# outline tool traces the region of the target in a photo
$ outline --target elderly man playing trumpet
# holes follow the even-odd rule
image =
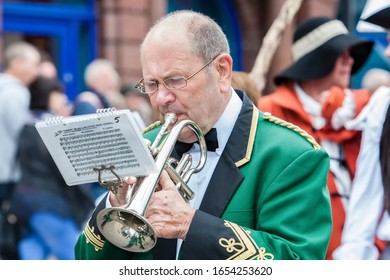
[[[196,165],[203,153],[207,153],[207,159],[201,171],[193,174],[187,184],[196,195],[187,203],[166,172],[162,172],[155,190],[150,195],[144,217],[148,222],[138,227],[137,243],[132,242],[133,227],[128,229],[128,244],[120,247],[110,242],[112,235],[125,233],[110,231],[104,234],[99,230],[110,223],[111,219],[106,219],[104,226],[98,224],[98,214],[110,207],[124,209],[128,192],[127,185],[133,181],[124,182],[116,195],[111,192],[97,207],[80,237],[75,249],[76,259],[258,259],[324,259],[332,228],[330,203],[326,183],[329,161],[327,153],[304,131],[293,125],[258,110],[245,93],[231,88],[232,64],[227,38],[218,25],[207,16],[191,11],[179,11],[167,15],[156,23],[147,34],[141,46],[141,57],[143,77],[137,86],[141,91],[149,95],[153,108],[159,112],[162,122],[168,113],[175,113],[178,121],[168,125],[168,129],[174,128],[185,120],[190,120],[197,124],[207,140],[214,134],[214,143],[207,143],[208,151],[202,151],[203,141],[195,142],[199,140],[190,128],[186,127],[179,133],[178,140],[172,149],[172,156],[180,158],[179,149],[185,143],[195,143],[187,152]],[[160,129],[157,124],[144,131],[144,137],[153,141]],[[141,235],[153,227],[154,237]],[[125,214],[119,219],[127,219]]]

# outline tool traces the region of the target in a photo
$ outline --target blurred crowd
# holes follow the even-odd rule
[[[105,59],[97,59],[88,64],[85,70],[85,83],[88,89],[81,93],[73,100],[68,100],[65,87],[58,77],[57,68],[48,55],[41,52],[34,46],[26,42],[16,42],[6,47],[4,52],[3,73],[0,74],[0,128],[3,138],[0,150],[0,202],[1,208],[0,225],[1,236],[0,258],[9,259],[74,259],[74,244],[98,198],[106,190],[97,183],[68,187],[34,126],[36,122],[50,117],[59,116],[65,117],[69,116],[95,113],[100,108],[130,109],[133,114],[140,131],[155,120],[148,98],[138,92],[132,84],[122,84],[118,73],[112,63]]]
[[[350,34],[344,24],[337,20],[323,17],[307,19],[297,27],[294,34],[292,51],[294,59],[293,64],[273,78],[277,86],[274,92],[261,96],[252,78],[246,72],[234,72],[232,79],[233,88],[244,90],[259,109],[296,125],[308,132],[328,153],[331,161],[327,183],[330,195],[332,208],[333,228],[326,259],[389,259],[390,228],[388,221],[388,202],[384,197],[387,193],[382,179],[388,171],[382,168],[382,173],[368,173],[368,163],[384,161],[387,154],[382,155],[388,142],[381,130],[386,118],[372,119],[382,104],[382,111],[387,112],[390,89],[390,73],[384,69],[369,69],[362,80],[362,88],[350,89],[351,76],[364,65],[373,49],[374,42]],[[0,259],[74,259],[74,245],[98,199],[106,190],[97,183],[77,186],[67,186],[34,126],[37,121],[54,116],[68,116],[95,113],[97,109],[107,108],[128,109],[132,111],[141,131],[157,119],[147,96],[139,93],[133,84],[122,83],[119,75],[111,61],[99,58],[91,62],[85,69],[84,76],[87,89],[79,94],[74,100],[68,100],[63,83],[59,79],[56,67],[49,57],[27,42],[15,42],[4,50],[3,71],[0,75],[0,131],[2,138],[0,149],[0,203],[1,209],[0,224],[1,236]],[[375,196],[358,191],[371,184],[381,185],[380,199],[383,203],[372,209],[367,209],[365,201]],[[371,162],[365,144],[369,142],[370,132],[365,130],[372,125],[381,128],[373,139],[376,153]],[[385,28],[390,27],[380,22],[371,21]]]

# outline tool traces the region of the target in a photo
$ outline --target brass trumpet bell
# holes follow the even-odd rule
[[[145,218],[135,211],[130,209],[126,210],[122,208],[108,208],[101,211],[98,215],[98,221],[101,221],[101,229],[104,229],[105,238],[118,247],[128,251],[137,252],[144,252],[153,248],[157,240],[155,232],[153,228]]]

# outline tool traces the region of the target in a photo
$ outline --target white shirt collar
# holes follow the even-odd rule
[[[237,93],[231,87],[232,95],[223,113],[217,122],[213,127],[217,129],[218,141],[219,148],[215,151],[219,155],[221,155],[232,132],[234,126],[241,110],[242,102]]]

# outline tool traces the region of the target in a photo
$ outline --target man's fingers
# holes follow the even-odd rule
[[[161,174],[161,175],[159,183],[159,189],[168,190],[172,189],[176,189],[176,188],[175,184],[174,184],[166,170],[163,170]]]
[[[133,176],[128,176],[130,177],[124,177],[122,181],[122,186],[128,186],[134,184],[137,180],[137,178]]]

